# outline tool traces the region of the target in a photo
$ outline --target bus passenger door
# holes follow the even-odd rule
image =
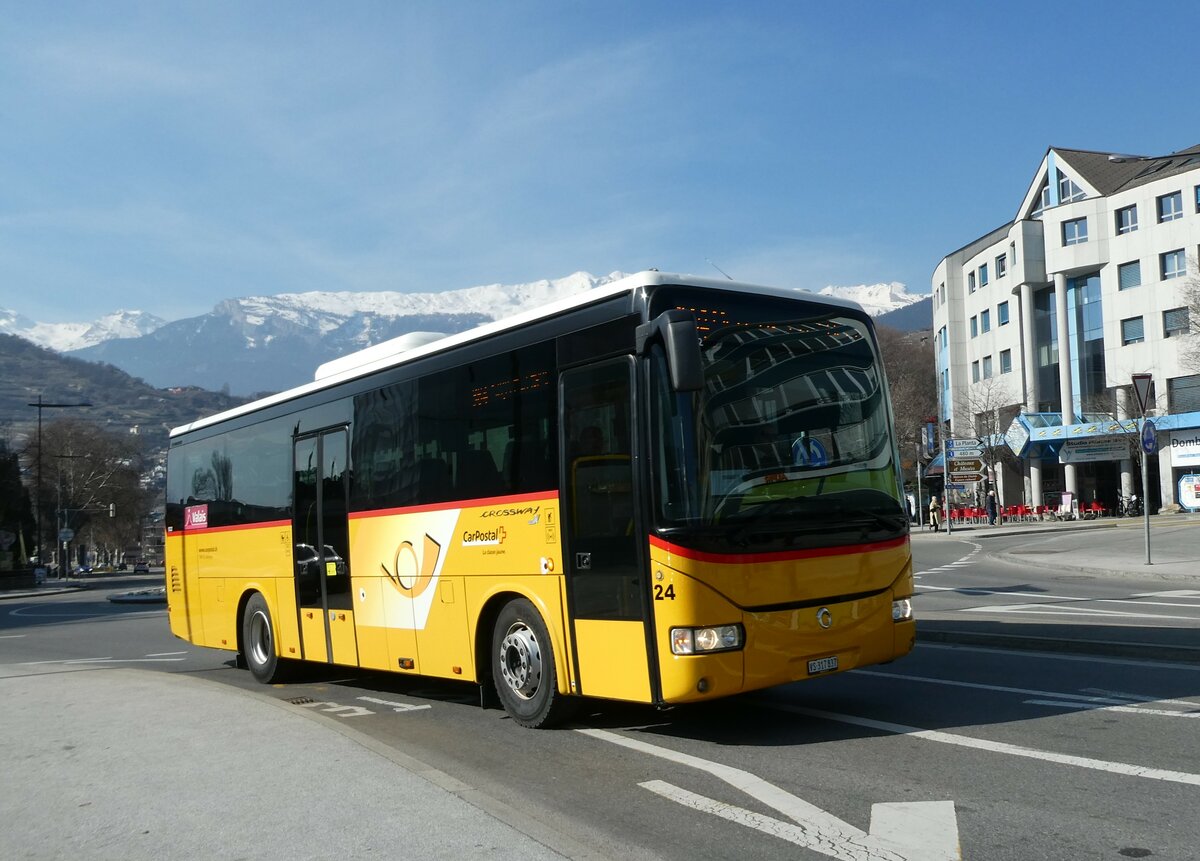
[[[561,381],[560,420],[563,499],[564,554],[578,693],[590,696],[649,702],[651,698],[644,529],[640,522],[635,470],[637,413],[634,407],[634,362],[628,357],[563,372]]]
[[[357,666],[357,655],[349,565],[348,498],[348,433],[343,427],[295,439],[294,448],[293,562],[304,659]]]

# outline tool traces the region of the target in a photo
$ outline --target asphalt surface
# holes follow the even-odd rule
[[[0,734],[0,761],[6,763],[0,798],[6,821],[4,856],[18,858],[150,859],[392,857],[403,847],[407,857],[460,859],[465,856],[528,859],[597,857],[580,845],[485,794],[316,712],[298,711],[277,700],[195,677],[119,669],[0,677],[0,724],[11,730]],[[1140,519],[965,526],[937,533],[914,529],[914,543],[1022,535],[1030,542],[1005,556],[1022,564],[1106,574],[1151,573],[1165,579],[1200,581],[1200,515],[1155,517],[1149,567]],[[104,583],[101,577],[68,585],[51,581],[38,589],[0,593],[0,599],[20,599]],[[150,585],[113,597],[142,602],[165,601],[162,590]],[[1042,539],[1061,531],[1052,545]]]

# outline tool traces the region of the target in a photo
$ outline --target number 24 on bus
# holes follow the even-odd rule
[[[525,315],[423,343],[404,337],[322,365],[313,382],[174,429],[168,454],[166,559],[170,626],[175,635],[198,645],[237,651],[259,681],[277,682],[302,660],[461,680],[494,688],[504,709],[520,724],[536,728],[562,720],[584,696],[662,705],[701,701],[896,659],[914,646],[911,551],[889,399],[871,319],[857,306],[800,292],[647,271]]]

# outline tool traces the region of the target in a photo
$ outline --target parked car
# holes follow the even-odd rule
[[[148,562],[144,560],[136,560],[133,566],[133,574],[150,574],[150,567]]]

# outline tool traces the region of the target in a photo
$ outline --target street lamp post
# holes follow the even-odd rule
[[[40,505],[40,498],[42,483],[42,409],[61,408],[92,407],[91,402],[65,403],[51,403],[43,401],[40,393],[37,402],[26,405],[37,408],[38,412],[37,439],[37,461],[35,495],[35,520],[38,554],[38,564],[40,568],[45,568],[44,549],[42,538],[42,521]]]

